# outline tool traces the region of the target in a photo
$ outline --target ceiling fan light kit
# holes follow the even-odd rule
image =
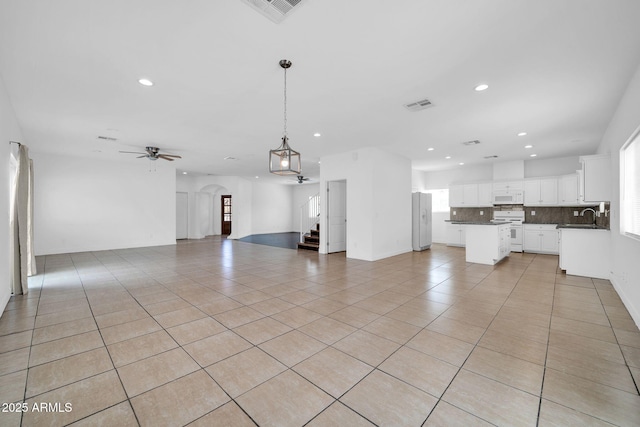
[[[301,172],[301,158],[300,153],[292,149],[289,145],[287,131],[287,111],[286,70],[292,66],[292,62],[283,58],[279,63],[284,70],[284,130],[281,145],[277,148],[269,151],[269,171],[274,174],[283,176],[286,175],[299,175]]]

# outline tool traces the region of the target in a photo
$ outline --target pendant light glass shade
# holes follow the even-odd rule
[[[301,172],[301,164],[300,153],[292,149],[288,144],[288,139],[286,135],[282,139],[282,144],[276,149],[270,150],[269,155],[269,168],[270,172],[279,175],[299,175]]]
[[[300,153],[292,149],[288,144],[287,127],[287,97],[286,74],[287,69],[292,65],[291,61],[285,60],[281,60],[279,63],[284,70],[284,130],[281,145],[275,149],[269,151],[269,172],[278,175],[299,175],[301,172],[301,160]]]

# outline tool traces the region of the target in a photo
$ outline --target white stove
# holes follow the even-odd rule
[[[513,252],[523,252],[523,224],[525,217],[524,211],[494,211],[493,222],[510,222],[511,250]]]

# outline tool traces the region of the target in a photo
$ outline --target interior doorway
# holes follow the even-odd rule
[[[327,249],[327,253],[332,253],[346,251],[347,222],[346,205],[346,180],[340,181],[331,181],[327,182],[327,204],[328,220],[327,240],[328,244]]]
[[[232,195],[221,195],[221,235],[227,235],[231,234],[232,228]]]
[[[176,239],[188,239],[188,193],[184,192],[176,192]]]

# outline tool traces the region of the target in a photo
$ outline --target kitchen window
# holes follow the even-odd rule
[[[423,192],[432,194],[432,212],[445,212],[449,213],[450,210],[449,205],[449,189],[437,189],[435,190],[426,190]]]
[[[620,222],[621,234],[640,240],[640,126],[622,147],[620,153],[621,204],[621,220]]]

